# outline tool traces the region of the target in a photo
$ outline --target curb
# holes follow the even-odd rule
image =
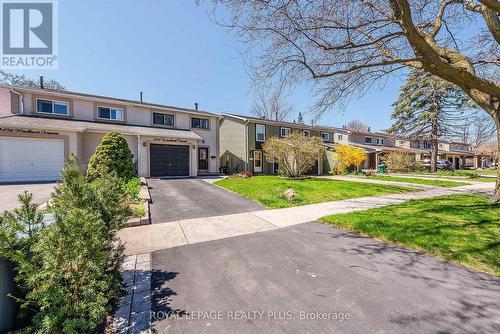
[[[117,310],[113,313],[113,320],[112,325],[113,329],[113,333],[122,334],[151,334],[151,292],[151,257],[150,253],[127,256],[122,266],[122,278],[126,293],[119,301]]]

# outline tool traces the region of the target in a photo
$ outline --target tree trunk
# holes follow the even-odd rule
[[[492,203],[500,203],[500,112],[497,112],[495,116],[494,117],[495,122],[497,131],[497,143],[498,147],[497,154],[497,176],[495,190],[491,200]]]
[[[435,173],[437,170],[438,151],[438,143],[437,138],[436,140],[432,140],[431,145],[431,154],[430,169],[431,173]]]
[[[434,174],[437,170],[438,150],[438,137],[439,131],[438,116],[441,111],[439,97],[433,83],[432,85],[433,89],[432,90],[433,98],[431,115],[432,119],[431,128],[431,151],[430,172]]]

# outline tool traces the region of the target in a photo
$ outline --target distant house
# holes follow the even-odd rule
[[[282,122],[234,114],[223,113],[220,122],[220,165],[227,167],[229,172],[238,172],[247,170],[255,174],[276,174],[278,171],[278,164],[267,160],[263,151],[262,147],[266,140],[274,136],[279,137],[285,137],[293,133],[298,133],[308,137],[313,136],[321,137],[326,147],[331,147],[340,143],[347,144],[349,141],[349,131],[345,129],[321,126],[312,126],[301,124],[286,122]],[[316,165],[312,169],[310,174],[321,174],[326,173],[330,170],[331,156],[330,152],[330,159],[327,155],[318,158]]]
[[[412,141],[406,138],[378,132],[351,132],[349,139],[351,144],[357,146],[365,148],[367,152],[368,158],[363,167],[365,169],[375,169],[379,163],[380,157],[389,152],[395,151],[400,152],[414,154],[417,161],[430,159],[431,153],[431,144],[428,142],[422,142]],[[463,169],[469,167],[478,168],[477,154],[474,153],[471,146],[466,143],[441,141],[438,145],[438,160],[447,160],[453,163],[455,169]]]
[[[326,155],[319,157],[316,166],[311,170],[311,174],[325,174],[332,169],[332,152],[337,144],[347,144],[363,148],[368,156],[361,166],[362,169],[376,169],[384,154],[395,151],[413,154],[417,161],[430,159],[430,144],[411,141],[409,139],[380,132],[367,132],[351,131],[343,128],[329,127],[319,125],[315,126],[277,121],[227,113],[223,113],[220,122],[220,165],[226,167],[229,172],[237,172],[247,170],[255,174],[276,174],[278,170],[278,165],[266,159],[262,146],[267,139],[274,136],[285,137],[291,133],[299,133],[305,136],[317,136],[323,139],[324,146],[328,149]],[[457,142],[439,142],[439,159],[448,160],[453,163],[456,169],[462,169],[468,167],[477,167],[479,160],[469,145]]]

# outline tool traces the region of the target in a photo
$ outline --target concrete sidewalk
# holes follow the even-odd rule
[[[422,199],[445,195],[469,193],[491,194],[495,185],[488,183],[482,183],[452,188],[440,188],[434,187],[427,191],[399,194],[393,194],[375,197],[366,197],[280,209],[264,210],[220,216],[182,220],[166,223],[141,226],[122,229],[119,234],[122,241],[126,243],[126,255],[140,254],[187,244],[196,243],[277,229],[293,225],[314,221],[324,216],[376,208],[394,204],[399,204],[412,199]]]

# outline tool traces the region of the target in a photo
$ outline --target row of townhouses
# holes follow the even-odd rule
[[[254,173],[272,174],[277,172],[277,165],[264,157],[262,146],[267,138],[275,136],[284,137],[291,133],[297,133],[307,136],[317,136],[321,138],[327,148],[333,148],[339,144],[347,144],[363,148],[367,154],[367,158],[361,167],[365,169],[376,169],[384,154],[394,151],[410,153],[415,155],[416,160],[424,160],[430,158],[430,143],[419,143],[385,133],[374,132],[358,132],[336,127],[314,126],[285,122],[280,122],[239,115],[223,113],[220,123],[220,163],[232,172],[244,170],[249,170]],[[456,169],[463,169],[467,167],[473,167],[477,168],[481,157],[475,154],[470,145],[456,142],[439,142],[439,159],[451,161]],[[326,154],[318,159],[317,164],[311,172],[315,174],[324,174],[332,169],[332,153],[327,150]]]
[[[362,133],[334,127],[301,125],[230,114],[219,115],[201,110],[175,107],[145,102],[141,100],[130,100],[66,91],[57,91],[35,88],[0,86],[0,182],[19,182],[56,180],[67,156],[75,154],[84,169],[104,134],[114,131],[120,132],[126,140],[134,157],[139,175],[147,177],[168,177],[191,176],[215,174],[223,170],[234,172],[248,170],[256,174],[272,174],[277,172],[277,164],[267,160],[262,149],[263,143],[272,136],[285,137],[291,133],[300,133],[305,136],[320,136],[326,147],[333,147],[339,143],[355,145],[364,148],[368,157],[362,168],[375,169],[384,153],[395,151],[414,153],[417,159],[426,159],[429,155],[429,147],[382,133]],[[452,161],[457,169],[476,166],[478,159],[467,144],[444,142],[439,144],[440,158]],[[330,152],[319,158],[311,173],[316,174],[326,173],[330,170],[331,156]]]

